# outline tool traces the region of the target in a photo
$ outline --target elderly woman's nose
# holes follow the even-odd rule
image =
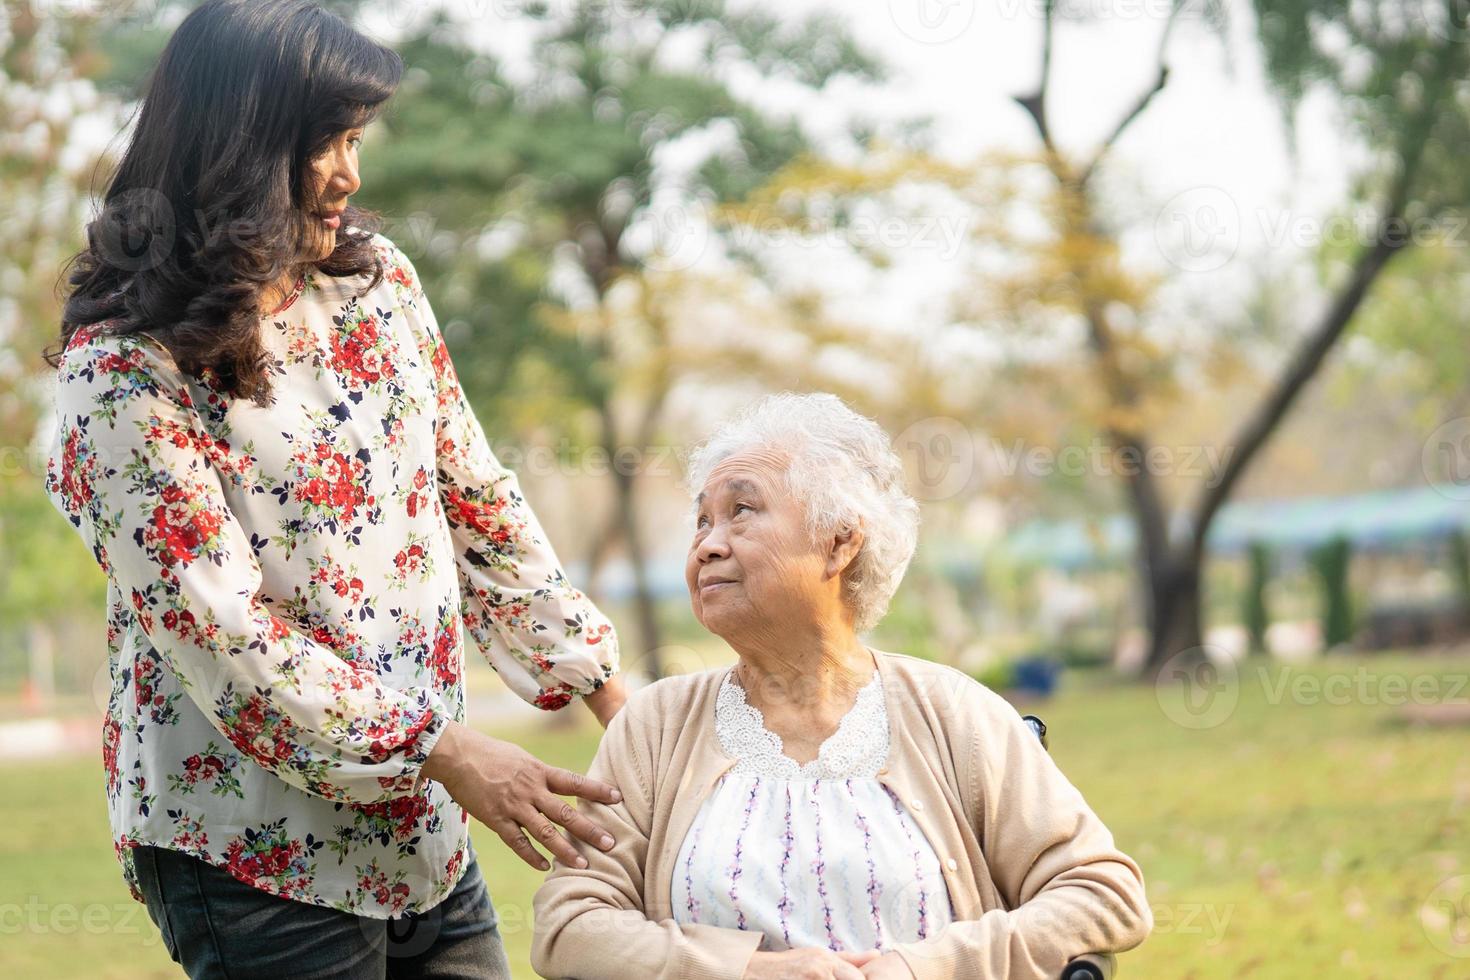
[[[729,553],[728,537],[717,527],[711,529],[699,542],[696,547],[696,558],[702,563],[706,563],[712,560],[728,557]]]

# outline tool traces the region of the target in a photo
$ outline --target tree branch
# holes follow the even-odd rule
[[[1151,101],[1165,86],[1169,72],[1165,59],[1167,46],[1183,2],[1176,2],[1172,7],[1159,40],[1155,59],[1158,66],[1158,72],[1153,86],[1143,93],[1099,147],[1083,170],[1079,180],[1080,185],[1086,185],[1092,174],[1122,134],[1145,109]]]
[[[1393,255],[1409,243],[1406,236],[1380,235],[1379,240],[1358,258],[1348,283],[1336,297],[1320,322],[1301,347],[1267,399],[1248,420],[1233,440],[1234,451],[1219,481],[1204,490],[1194,518],[1192,548],[1201,555],[1211,521],[1255,456],[1272,434],[1304,387],[1319,369],[1326,356],[1351,321],[1371,285]],[[1389,208],[1385,225],[1402,219],[1404,200],[1395,200]]]
[[[1056,160],[1056,149],[1053,143],[1046,114],[1046,99],[1049,83],[1054,24],[1054,0],[1047,0],[1044,10],[1042,49],[1042,61],[1039,84],[1035,93],[1027,96],[1014,96],[1015,101],[1031,116],[1043,144],[1051,157]]]
[[[1348,282],[1329,307],[1316,329],[1308,337],[1269,396],[1233,439],[1235,450],[1218,483],[1204,489],[1194,517],[1191,546],[1196,557],[1203,554],[1210,523],[1236,484],[1355,315],[1368,290],[1393,255],[1410,244],[1406,229],[1397,227],[1404,221],[1423,154],[1439,107],[1461,69],[1454,43],[1441,47],[1435,72],[1412,126],[1406,127],[1399,150],[1400,168],[1381,214],[1380,233],[1374,245],[1359,256]]]
[[[1155,83],[1140,96],[1130,110],[1119,122],[1111,133],[1098,148],[1089,162],[1082,171],[1078,179],[1079,185],[1086,185],[1096,168],[1129,125],[1141,114],[1151,101],[1164,87],[1170,70],[1161,61]]]

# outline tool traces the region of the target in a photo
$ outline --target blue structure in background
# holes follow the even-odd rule
[[[1061,662],[1053,658],[1041,656],[1035,656],[1019,660],[1013,665],[1012,682],[1012,689],[1025,695],[1043,698],[1051,696],[1056,689],[1062,666]]]
[[[1211,527],[1207,542],[1213,556],[1243,555],[1252,542],[1262,542],[1278,553],[1301,554],[1341,536],[1351,541],[1355,552],[1396,551],[1470,530],[1470,504],[1429,487],[1340,496],[1234,502],[1222,507]],[[1006,550],[1013,558],[1070,570],[1130,560],[1135,555],[1134,524],[1130,516],[1119,514],[1096,521],[1030,521],[1006,537]]]

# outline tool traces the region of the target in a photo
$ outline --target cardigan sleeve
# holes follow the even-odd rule
[[[637,975],[670,980],[739,980],[763,936],[759,933],[665,920],[651,922],[644,913],[645,869],[654,810],[651,743],[660,729],[659,719],[649,709],[657,685],[636,694],[609,724],[587,776],[616,784],[624,798],[613,806],[581,800],[577,804],[588,817],[611,833],[617,843],[605,852],[572,838],[589,867],[572,869],[557,861],[534,897],[535,924],[531,955],[532,966],[541,977],[583,980],[616,980]]]
[[[377,234],[377,242],[424,364],[432,371],[436,395],[436,471],[439,500],[454,544],[464,628],[512,692],[541,709],[555,710],[599,688],[619,667],[618,638],[608,618],[585,594],[570,584],[540,523],[521,492],[516,475],[499,463],[461,386],[431,306],[410,259],[388,239]]]
[[[152,342],[129,338],[91,343],[91,327],[72,336],[59,364],[55,403],[58,428],[44,483],[50,499],[77,530],[142,631],[210,724],[250,759],[297,789],[328,799],[358,803],[381,802],[416,791],[423,764],[450,714],[440,696],[429,688],[394,689],[273,613],[261,599],[262,573],[250,528],[243,527],[229,506],[214,459],[229,451],[207,431],[171,356]]]
[[[965,765],[966,807],[995,884],[1008,908],[988,911],[976,919],[953,922],[928,940],[894,946],[918,980],[963,976],[977,980],[1055,980],[1068,960],[1085,953],[1121,952],[1139,945],[1152,929],[1152,914],[1145,897],[1142,872],[1134,860],[1116,848],[1112,835],[1008,701],[972,681],[959,709],[973,720],[973,729],[956,753]]]

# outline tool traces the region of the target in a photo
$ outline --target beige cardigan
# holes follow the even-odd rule
[[[878,776],[905,804],[944,865],[955,921],[926,940],[895,946],[918,979],[961,977],[983,980],[1055,980],[1067,959],[1088,952],[1124,951],[1141,943],[1153,925],[1137,863],[1116,848],[1112,836],[1009,703],[960,671],[912,657],[876,651],[890,722],[890,753]],[[624,800],[613,806],[583,802],[581,808],[615,835],[616,843],[607,853],[577,841],[590,866],[580,871],[556,862],[534,898],[533,967],[545,977],[585,979],[643,977],[738,980],[763,934],[673,921],[671,885],[677,853],[703,800],[734,761],[723,753],[714,729],[715,697],[730,666],[664,679],[636,693],[609,725],[588,774],[619,786]]]

